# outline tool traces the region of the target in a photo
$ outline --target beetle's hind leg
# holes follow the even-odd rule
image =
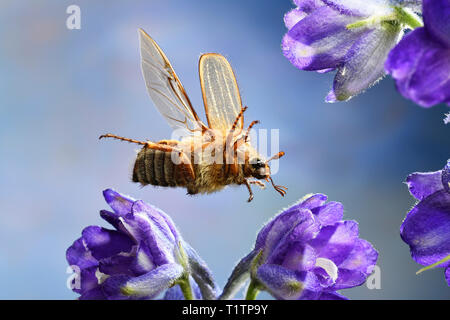
[[[126,138],[112,134],[108,133],[100,136],[99,139],[108,138],[112,138],[114,139],[128,142],[143,145],[147,145],[148,143],[149,142],[145,142],[132,139]]]

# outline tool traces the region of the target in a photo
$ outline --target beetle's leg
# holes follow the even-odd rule
[[[179,141],[175,140],[161,140],[157,142],[159,143],[158,144],[168,145],[171,146],[175,146],[179,144]]]
[[[245,181],[245,185],[246,185],[249,192],[249,197],[248,202],[251,202],[253,199],[253,193],[249,182],[246,178]]]
[[[284,197],[284,196],[287,192],[287,187],[279,185],[275,185],[272,178],[269,176],[266,180],[271,182],[272,185],[276,191],[280,193],[280,195]]]
[[[111,138],[128,142],[133,143],[139,144],[142,145],[147,145],[147,142],[140,141],[132,139],[126,138],[119,136],[108,133],[100,136],[99,139],[106,138]]]
[[[265,184],[261,181],[257,180],[253,180],[249,181],[250,184],[254,184],[259,186],[261,189],[265,189],[266,188]]]
[[[247,142],[248,140],[248,136],[249,138],[250,131],[254,125],[258,124],[259,122],[260,121],[256,120],[252,122],[247,129],[246,134],[244,136],[244,141]]]
[[[234,131],[236,128],[237,124],[242,117],[243,120],[243,115],[245,111],[246,111],[248,107],[246,106],[244,107],[242,107],[233,124],[230,130],[230,131]]]

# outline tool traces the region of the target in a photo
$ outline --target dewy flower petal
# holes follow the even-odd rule
[[[425,266],[431,265],[440,261],[450,255],[450,188],[449,184],[450,176],[450,159],[445,168],[439,172],[433,172],[429,174],[417,173],[411,175],[407,178],[410,179],[409,186],[413,186],[412,191],[413,195],[420,200],[407,215],[400,228],[400,233],[402,238],[410,247],[412,258],[417,262]],[[450,261],[441,264],[437,267],[447,268],[450,267]]]
[[[400,42],[390,53],[385,65],[386,70],[396,81],[397,88],[402,95],[407,98],[412,100],[423,107],[429,107],[439,103],[446,103],[450,105],[450,2],[447,0],[425,0],[423,3],[424,27],[416,29],[403,38]]]
[[[333,88],[326,98],[326,102],[345,101],[360,93],[378,81],[385,74],[384,64],[389,52],[397,43],[403,34],[403,24],[395,19],[399,19],[398,12],[394,7],[417,6],[417,1],[412,2],[380,0],[349,0],[337,1],[331,0],[315,1],[313,6],[309,1],[296,0],[298,7],[285,15],[285,25],[289,30],[283,38],[282,45],[283,52],[293,65],[302,70],[317,71],[322,73],[337,69]]]
[[[217,288],[210,272],[206,265],[195,252],[181,237],[170,217],[160,210],[141,201],[124,196],[110,189],[104,191],[104,198],[115,212],[101,211],[101,216],[114,226],[116,230],[110,230],[95,226],[88,227],[83,230],[82,235],[67,251],[67,259],[72,268],[79,271],[80,286],[73,289],[81,295],[80,299],[152,299],[168,288],[174,285],[187,283],[190,274],[202,292],[203,299],[215,299]]]
[[[336,202],[325,203],[327,199],[324,194],[316,194],[305,197],[299,202],[280,213],[265,225],[258,234],[253,251],[239,262],[229,279],[222,295],[227,298],[233,295],[237,287],[237,283],[242,284],[244,279],[250,277],[256,288],[266,290],[278,299],[344,299],[335,290],[361,285],[372,271],[377,259],[377,253],[370,243],[359,238],[357,222],[351,221],[342,221],[343,208],[341,204]]]

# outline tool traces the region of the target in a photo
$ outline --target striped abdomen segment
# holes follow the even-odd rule
[[[132,182],[138,182],[144,185],[150,184],[160,186],[168,186],[172,187],[179,186],[186,186],[186,177],[183,177],[182,166],[173,164],[171,153],[159,150],[143,147],[138,154],[134,165]]]

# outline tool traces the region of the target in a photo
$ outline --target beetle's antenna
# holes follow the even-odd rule
[[[265,162],[266,164],[271,161],[274,160],[278,159],[285,155],[286,154],[282,151],[279,152],[270,158]]]

